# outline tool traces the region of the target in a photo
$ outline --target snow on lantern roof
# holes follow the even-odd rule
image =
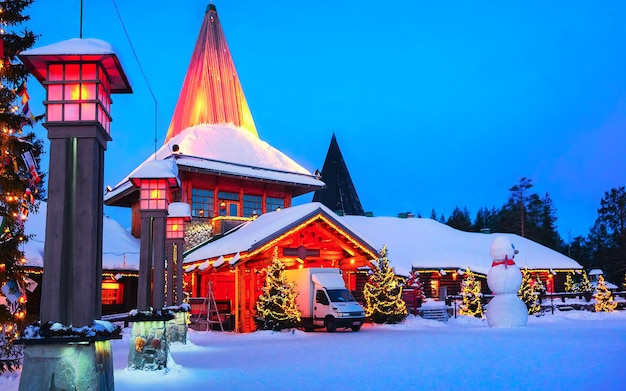
[[[90,61],[96,61],[101,62],[106,72],[111,79],[111,93],[132,93],[132,88],[128,79],[122,67],[118,56],[112,46],[108,43],[99,39],[85,38],[76,38],[49,45],[23,51],[18,55],[26,67],[30,70],[40,83],[46,80],[47,76],[47,64],[57,62],[67,62],[71,60]]]
[[[138,186],[139,182],[144,179],[168,179],[171,186],[176,184],[180,185],[178,177],[178,168],[174,161],[170,160],[149,160],[143,164],[129,176],[129,180],[135,185]]]
[[[574,260],[554,250],[517,235],[497,233],[489,234],[460,231],[434,220],[427,218],[367,217],[361,216],[343,216],[342,219],[373,240],[377,247],[387,246],[389,259],[397,274],[408,275],[412,268],[457,269],[464,269],[468,267],[475,272],[486,274],[491,267],[492,260],[489,254],[490,246],[496,236],[507,236],[519,252],[513,260],[520,268],[527,267],[531,269],[582,269],[581,265]]]
[[[116,221],[104,215],[103,222],[103,270],[130,270],[137,271],[139,264],[140,240],[134,237]],[[24,247],[24,253],[26,262],[23,266],[32,267],[44,267],[44,253],[47,207],[47,202],[40,201],[38,211],[30,214],[28,219],[25,223],[25,234],[31,237]]]
[[[190,209],[189,204],[183,202],[173,202],[168,205],[168,217],[176,217],[191,218],[191,213]]]
[[[288,184],[306,189],[297,195],[323,187],[324,183],[303,167],[277,149],[246,131],[230,125],[212,125],[204,124],[191,127],[187,129],[171,139],[156,152],[156,160],[174,160],[180,169],[202,170],[211,173],[225,174],[240,177],[265,180]],[[155,159],[154,154],[143,163],[105,195],[105,201],[108,205],[115,204],[115,200],[125,195],[133,189],[128,177],[135,177],[142,166]]]
[[[314,202],[291,207],[261,215],[256,219],[245,223],[233,232],[218,239],[199,246],[186,253],[183,262],[188,263],[225,256],[249,252],[259,248],[273,239],[297,225],[318,214],[322,215],[359,241],[373,253],[378,253],[370,241],[357,232],[337,215],[321,203]],[[230,261],[231,266],[241,258],[235,255]]]
[[[205,123],[214,124],[231,124],[244,129],[251,135],[259,137],[239,79],[214,5],[210,4],[207,8],[191,59],[171,121],[165,140],[166,142],[191,126]]]
[[[593,269],[589,271],[588,275],[591,276],[598,275],[602,275],[604,274],[602,270],[600,269]]]

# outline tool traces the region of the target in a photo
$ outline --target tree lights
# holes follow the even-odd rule
[[[539,279],[533,279],[530,271],[526,267],[522,269],[522,282],[518,292],[518,294],[524,303],[525,303],[528,310],[528,314],[532,315],[540,312],[541,306],[541,294],[542,290],[545,291],[545,288]]]
[[[365,316],[369,318],[376,323],[388,323],[393,324],[402,322],[406,317],[408,313],[405,303],[402,296],[402,286],[399,278],[394,274],[394,269],[390,267],[387,255],[387,249],[385,245],[381,251],[381,256],[377,261],[373,261],[375,267],[364,288],[365,312]]]
[[[25,282],[26,276],[20,268],[23,258],[23,245],[28,239],[24,234],[24,224],[30,211],[36,209],[36,201],[40,196],[38,189],[42,186],[42,178],[37,171],[42,150],[42,142],[36,138],[32,131],[24,132],[23,127],[32,125],[34,121],[29,105],[29,98],[25,83],[28,75],[27,69],[15,59],[17,53],[29,48],[34,44],[36,36],[28,29],[20,25],[30,18],[22,13],[33,1],[0,2],[0,373],[17,369],[21,359],[21,348],[13,345],[13,341],[24,327],[26,297]]]
[[[255,320],[259,329],[268,330],[277,330],[296,327],[300,322],[302,316],[295,302],[296,294],[294,291],[294,283],[288,281],[284,272],[285,268],[278,256],[278,247],[274,247],[272,262],[268,267],[264,269],[265,275],[265,285],[262,289],[263,293],[259,297],[256,303],[256,315]]]
[[[603,275],[599,275],[595,293],[594,297],[596,302],[595,305],[595,311],[598,312],[604,311],[605,312],[612,312],[616,308],[617,304],[607,286]]]
[[[483,318],[483,307],[481,301],[482,296],[480,282],[476,280],[475,275],[468,266],[464,274],[465,277],[461,284],[461,290],[462,302],[459,308],[459,314]]]

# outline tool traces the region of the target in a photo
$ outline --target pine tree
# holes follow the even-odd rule
[[[476,280],[474,273],[468,268],[467,268],[464,274],[465,277],[461,284],[461,290],[462,302],[459,308],[459,314],[483,318],[484,313],[481,301],[482,296],[480,282]]]
[[[407,308],[402,296],[402,286],[399,278],[394,273],[394,269],[390,267],[387,255],[387,249],[385,245],[381,251],[381,257],[375,263],[375,267],[367,282],[364,287],[365,315],[371,319],[374,323],[386,323],[393,324],[402,322],[408,314]]]
[[[540,313],[541,305],[541,294],[545,291],[545,287],[539,278],[533,279],[530,271],[525,267],[522,271],[522,283],[518,292],[518,295],[527,307],[529,315]]]
[[[573,272],[572,274],[571,272],[567,274],[564,288],[566,292],[574,292],[576,288],[576,287],[573,280]]]
[[[591,285],[586,272],[587,271],[583,271],[582,274],[580,282],[576,285],[576,292],[588,295],[592,293],[593,292],[593,288]]]
[[[616,308],[617,304],[607,286],[603,276],[600,275],[597,283],[596,290],[594,297],[596,301],[595,306],[595,311],[598,312],[604,311],[607,312],[612,312]]]
[[[266,330],[279,330],[299,326],[301,315],[295,300],[297,294],[294,290],[294,283],[288,281],[284,273],[285,269],[283,264],[278,255],[278,248],[275,246],[272,262],[268,267],[264,269],[265,277],[265,285],[262,289],[263,293],[259,297],[256,303],[256,315],[255,320],[259,329]]]
[[[25,82],[28,76],[27,69],[17,60],[17,54],[33,46],[37,37],[29,30],[20,25],[30,18],[22,12],[31,4],[32,0],[13,0],[0,2],[0,82],[0,304],[0,373],[13,370],[19,366],[20,349],[11,343],[26,322],[25,304],[26,300],[25,287],[25,276],[19,267],[24,260],[23,245],[28,239],[24,234],[24,223],[30,213],[36,210],[35,200],[41,198],[38,190],[42,185],[42,178],[37,171],[43,144],[32,131],[24,132],[23,127],[33,125],[36,120],[30,111]]]

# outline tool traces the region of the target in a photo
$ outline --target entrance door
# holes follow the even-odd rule
[[[445,300],[447,296],[447,286],[441,286],[439,290],[439,301],[445,301]]]

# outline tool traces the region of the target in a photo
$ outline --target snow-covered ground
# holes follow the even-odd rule
[[[183,390],[202,389],[225,390],[318,390],[322,389],[363,390],[417,389],[440,390],[585,390],[589,389],[612,390],[625,389],[626,311],[610,313],[594,313],[583,311],[557,312],[540,317],[530,317],[527,328],[490,328],[484,320],[462,317],[442,323],[411,316],[401,325],[366,325],[358,332],[345,331],[334,333],[319,331],[308,333],[300,331],[275,333],[266,331],[244,334],[190,331],[188,345],[174,343],[171,350],[172,361],[168,372],[147,372],[126,370],[129,328],[124,330],[124,339],[113,341],[116,390]],[[0,391],[18,390],[19,374],[0,375]]]

